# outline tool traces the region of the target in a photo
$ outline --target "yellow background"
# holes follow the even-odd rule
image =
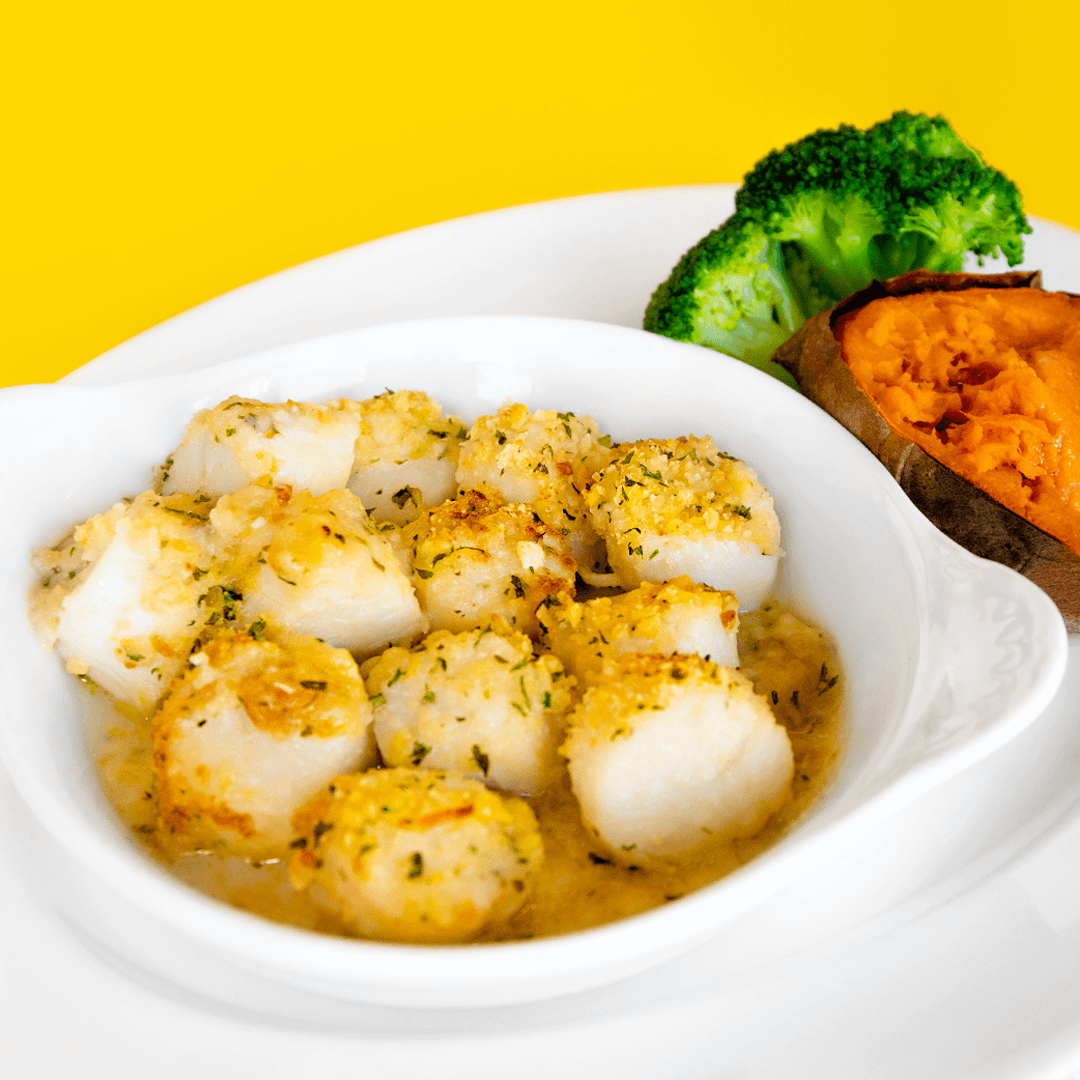
[[[943,112],[966,139],[1021,186],[1028,211],[1080,227],[1077,53],[1080,6],[932,3],[653,2],[414,3],[105,2],[26,4],[0,31],[0,91],[6,112],[0,215],[4,252],[0,283],[4,337],[0,383],[52,380],[139,331],[214,295],[298,262],[388,233],[463,214],[566,195],[648,186],[736,180],[766,151],[824,125],[873,123],[897,108]]]

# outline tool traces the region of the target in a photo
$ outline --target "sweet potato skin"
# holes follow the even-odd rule
[[[890,427],[867,396],[858,387],[843,358],[834,329],[841,318],[878,298],[932,290],[957,291],[970,288],[1042,288],[1040,272],[1014,272],[1003,274],[943,274],[915,271],[882,283],[877,282],[810,320],[772,356],[795,378],[802,392],[851,431],[888,469],[914,504],[931,522],[967,550],[1016,570],[1045,590],[1056,603],[1070,632],[1080,632],[1080,557],[1064,545],[947,468]]]

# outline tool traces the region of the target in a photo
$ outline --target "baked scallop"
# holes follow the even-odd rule
[[[771,497],[748,464],[717,449],[711,437],[668,439],[619,444],[617,459],[598,475],[587,495],[590,516],[597,531],[606,542],[609,562],[623,588],[632,589],[644,581],[660,583],[685,574],[693,581],[736,593],[741,611],[756,608],[772,592],[780,556],[780,526]]]
[[[267,617],[296,632],[311,634],[363,657],[394,642],[411,638],[427,628],[413,589],[390,545],[370,521],[358,497],[345,489],[336,489],[319,496],[263,481],[221,498],[209,516],[217,534],[233,560],[234,585],[246,620]]]
[[[538,793],[563,771],[557,749],[562,737],[562,717],[571,704],[570,684],[556,656],[535,654],[529,637],[504,626],[500,630],[490,626],[456,634],[436,630],[413,649],[391,648],[364,666],[366,684],[375,707],[375,731],[383,761],[390,766],[409,765],[454,770],[498,788],[524,795]]]
[[[165,846],[181,850],[209,849],[218,853],[255,858],[279,857],[287,851],[293,814],[336,774],[367,768],[376,762],[371,709],[357,666],[349,653],[304,635],[281,634],[268,641],[265,627],[255,623],[248,631],[234,630],[223,633],[191,658],[192,667],[174,682],[167,698],[153,720],[153,760],[157,776],[162,838]]]
[[[618,862],[645,867],[690,854],[701,845],[754,836],[790,797],[794,758],[787,733],[775,720],[767,703],[740,673],[695,656],[663,658],[634,655],[621,658],[600,683],[589,688],[568,718],[568,736],[562,749],[586,826]]]
[[[542,644],[561,660],[566,670],[584,684],[595,682],[616,657],[633,653],[667,656],[675,654],[699,655],[725,667],[738,667],[738,603],[733,593],[698,584],[683,576],[659,585],[647,582],[626,593],[592,598],[581,604],[565,594],[550,598],[537,612],[543,631]]]
[[[360,428],[354,447],[354,463],[346,486],[360,498],[373,520],[403,525],[415,519],[425,509],[439,504],[454,494],[459,446],[467,431],[456,417],[443,417],[439,404],[422,391],[404,390],[387,392],[356,404]]]
[[[404,530],[403,537],[411,546],[413,582],[419,601],[433,628],[459,631],[482,626],[497,614],[518,630],[537,634],[536,610],[546,597],[562,591],[573,592],[576,566],[566,539],[557,531],[551,531],[529,505],[507,503],[493,492],[469,491],[427,512]]]
[[[606,553],[587,513],[584,494],[595,473],[612,461],[611,438],[601,432],[593,417],[549,410],[530,412],[524,404],[505,404],[495,415],[481,416],[473,425],[462,445],[456,480],[460,489],[494,490],[508,502],[530,504],[552,532],[565,536],[576,563],[585,577],[604,569]]]
[[[219,548],[207,519],[208,499],[183,495],[163,496],[148,491],[86,521],[58,548],[37,550],[34,557],[40,584],[32,597],[31,612],[39,637],[48,648],[55,647],[70,672],[89,678],[126,704],[145,710],[158,699],[181,668],[212,610],[206,601],[223,572]]]
[[[433,944],[463,943],[502,927],[527,901],[530,879],[543,860],[542,843],[534,814],[524,800],[490,791],[479,782],[445,771],[393,768],[337,777],[296,814],[290,874],[295,887],[306,888],[338,914],[345,927],[356,934],[388,941]]]
[[[238,490],[267,474],[276,482],[320,494],[346,485],[353,465],[353,449],[360,426],[354,403],[344,400],[322,404],[293,402],[269,403],[233,396],[211,409],[203,409],[192,418],[179,447],[169,458],[161,474],[162,493],[204,493],[213,498]]]

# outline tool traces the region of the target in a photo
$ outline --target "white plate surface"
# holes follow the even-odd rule
[[[0,788],[0,1026],[12,1077],[228,1077],[317,1075],[329,1070],[368,1076],[471,1075],[575,1076],[972,1078],[1073,1076],[1080,1063],[1080,751],[1080,641],[1073,640],[1064,688],[1045,715],[1014,743],[889,818],[868,841],[749,914],[704,950],[608,990],[536,1006],[432,1014],[338,1005],[253,984],[237,972],[216,972],[217,983],[235,986],[235,1010],[118,960],[100,945],[79,939],[57,913],[73,871],[41,833],[6,783]],[[88,385],[193,368],[313,334],[397,318],[458,313],[536,313],[637,324],[649,293],[684,249],[731,210],[730,185],[600,195],[503,211],[419,230],[334,255],[229,294],[150,331],[81,369],[69,381]],[[1063,227],[1037,222],[1026,265],[1042,267],[1049,287],[1080,291],[1080,237]],[[207,976],[193,958],[177,956],[176,968]]]

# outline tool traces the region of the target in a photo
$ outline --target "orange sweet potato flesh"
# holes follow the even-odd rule
[[[917,271],[885,283],[877,283],[810,321],[773,357],[793,374],[803,392],[843,423],[880,458],[915,503],[941,530],[975,553],[1013,567],[1044,588],[1057,603],[1070,630],[1080,630],[1080,297],[1042,291],[1038,274],[933,274]]]
[[[842,318],[835,328],[844,358],[860,390],[867,395],[891,428],[999,502],[1080,553],[1080,298],[1028,288],[1006,289],[974,288],[958,292],[930,291],[879,299]]]

